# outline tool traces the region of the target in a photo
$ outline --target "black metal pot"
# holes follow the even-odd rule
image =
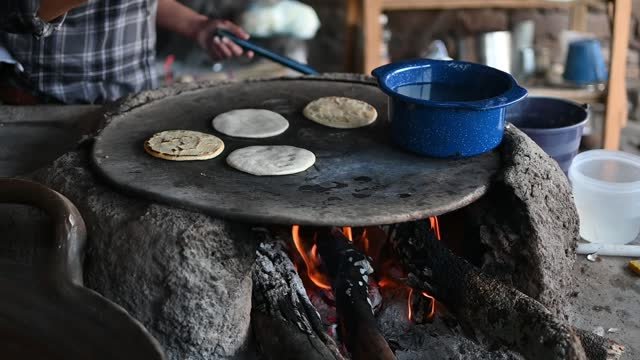
[[[124,309],[93,291],[83,287],[82,278],[82,257],[86,236],[85,224],[75,206],[62,195],[42,185],[29,181],[14,179],[0,179],[0,203],[17,203],[35,206],[45,211],[51,218],[54,225],[53,244],[44,261],[32,266],[0,260],[0,359],[47,359],[51,360],[94,359],[141,359],[164,360],[165,356],[159,344],[140,323],[130,316]]]

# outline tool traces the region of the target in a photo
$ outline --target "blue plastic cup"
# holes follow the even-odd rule
[[[563,74],[563,78],[568,81],[580,85],[585,85],[601,83],[606,81],[608,76],[599,40],[593,39],[584,39],[576,41],[570,43],[565,64],[565,69]]]
[[[588,105],[582,105],[569,101],[557,98],[543,97],[529,97],[507,108],[506,121],[511,123],[526,134],[560,165],[562,170],[567,173],[573,159],[578,152],[585,124],[588,120]]]

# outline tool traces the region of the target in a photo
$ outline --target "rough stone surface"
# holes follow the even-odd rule
[[[468,207],[470,217],[477,223],[481,243],[487,247],[481,267],[487,273],[511,284],[519,290],[539,301],[556,315],[567,317],[568,294],[572,288],[572,267],[575,261],[575,247],[579,236],[578,217],[567,178],[554,161],[528,137],[513,127],[509,127],[501,148],[503,163],[502,171],[494,181],[488,195]]]
[[[430,292],[434,297],[446,305],[460,320],[486,337],[489,341],[503,344],[520,353],[527,359],[585,360],[586,356],[580,342],[573,329],[538,302],[509,285],[488,276],[476,267],[452,253],[437,237],[437,233],[426,220],[398,224],[391,238],[391,243],[408,275],[411,286]]]
[[[58,159],[51,167],[38,173],[34,178],[67,196],[80,210],[87,224],[89,239],[85,265],[85,284],[122,306],[145,325],[161,343],[171,359],[212,359],[227,358],[239,352],[247,341],[249,332],[252,288],[251,271],[256,247],[251,239],[248,225],[237,225],[197,213],[168,207],[124,196],[101,184],[88,169],[89,163],[85,152],[71,152]]]

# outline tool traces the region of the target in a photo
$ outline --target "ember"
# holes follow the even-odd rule
[[[307,276],[302,278],[312,299],[324,298],[326,303],[327,297],[323,294],[328,290],[334,290],[331,285],[339,281],[350,283],[352,281],[369,290],[367,299],[368,305],[373,312],[377,307],[380,301],[379,291],[386,289],[406,289],[407,297],[407,315],[409,321],[424,322],[432,322],[436,313],[436,299],[424,290],[415,290],[406,284],[406,275],[401,268],[399,262],[393,258],[389,243],[389,232],[381,227],[358,228],[344,227],[330,231],[311,228],[301,228],[298,224],[291,227],[291,234],[295,250],[291,257],[299,270],[307,269],[299,272]],[[327,268],[326,261],[323,261],[322,254],[327,254],[327,250],[319,251],[322,246],[326,249],[327,245],[318,241],[326,241],[327,234],[338,234],[369,261],[375,272],[370,278],[366,268],[369,264],[359,270],[363,280],[353,279],[336,279],[337,276],[349,276],[349,274],[336,273]],[[334,328],[336,323],[342,320],[334,317],[335,311],[323,311],[323,320],[328,328]],[[437,217],[430,217],[429,222],[431,228],[439,241],[441,236]],[[350,256],[346,259],[356,267],[357,258]],[[337,306],[333,298],[323,308]],[[418,320],[414,317],[417,310],[421,314]],[[323,236],[318,235],[322,230]],[[337,259],[330,259],[334,263]]]
[[[436,302],[435,298],[425,291],[423,291],[419,294],[426,298],[430,300],[430,310],[426,315],[427,321],[432,321],[435,316],[436,310]],[[413,297],[414,289],[410,287],[408,298],[408,318],[410,321],[414,321],[413,312]]]

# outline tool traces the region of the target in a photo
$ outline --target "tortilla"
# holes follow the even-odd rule
[[[363,127],[369,125],[375,121],[377,117],[377,111],[373,106],[363,101],[350,98],[330,96],[317,99],[311,102],[304,108],[303,113],[305,117],[315,122],[328,127],[344,129],[349,129]]]
[[[293,174],[305,171],[315,163],[316,157],[312,152],[305,149],[285,145],[281,146],[251,146],[235,150],[228,156],[226,160],[229,165],[237,170],[258,176],[281,175],[286,175]]]
[[[194,131],[184,130],[169,130],[155,134],[143,144],[146,152],[155,157],[167,160],[178,161],[201,160],[206,160],[214,158],[224,151],[224,144],[222,140],[213,135]]]
[[[212,122],[214,129],[226,135],[244,138],[265,138],[279,135],[286,131],[289,126],[289,122],[281,115],[272,111],[261,109],[239,109],[223,113],[215,117]]]

